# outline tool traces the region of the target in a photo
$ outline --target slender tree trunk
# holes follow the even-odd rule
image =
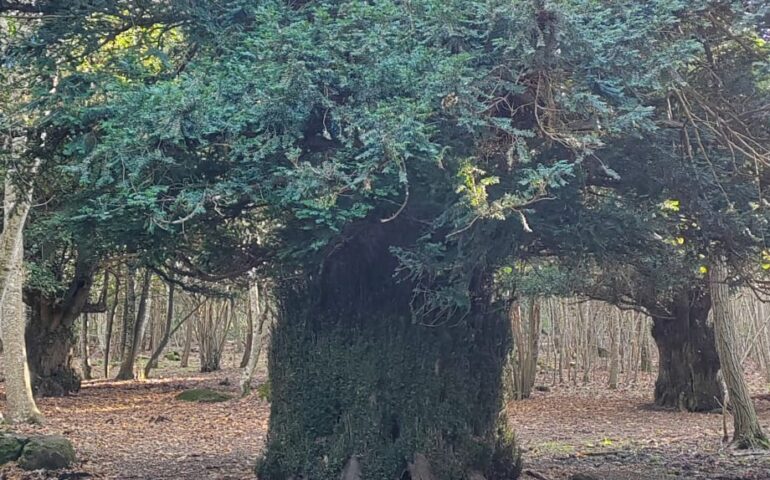
[[[4,203],[4,225],[2,245],[3,267],[0,271],[5,280],[2,286],[2,318],[0,322],[0,330],[4,351],[6,405],[5,416],[6,420],[13,423],[40,423],[43,417],[37,407],[33,397],[25,341],[26,317],[22,294],[24,273],[23,260],[23,229],[29,207],[29,194],[17,191],[12,174],[7,172]],[[6,237],[14,239],[8,242]]]
[[[141,349],[141,345],[144,333],[144,329],[149,317],[151,305],[151,271],[145,270],[138,311],[134,319],[132,330],[129,332],[130,342],[127,346],[120,369],[116,377],[117,380],[130,380],[135,378],[134,370],[136,359]]]
[[[23,258],[23,230],[31,205],[32,190],[20,191],[14,182],[18,181],[16,169],[9,169],[6,173],[5,180],[4,217],[5,221],[0,239],[0,299],[4,296],[9,281],[18,273],[15,262],[14,254],[17,250],[21,250]],[[11,149],[14,153],[21,148],[19,143],[25,143],[19,139],[11,139]],[[36,160],[30,171],[30,178],[35,175],[40,164],[40,160]]]
[[[538,366],[538,360],[540,345],[541,319],[541,306],[540,299],[531,296],[529,303],[529,322],[528,326],[529,344],[525,366],[526,368],[523,385],[524,389],[523,393],[529,397],[536,381]]]
[[[184,346],[180,362],[180,367],[185,368],[189,366],[189,360],[191,349],[194,330],[193,323],[189,321],[186,328],[185,341]]]
[[[120,343],[120,358],[121,362],[124,360],[130,336],[133,331],[136,317],[135,311],[136,301],[135,281],[136,277],[136,267],[132,260],[128,263],[126,271],[126,293],[124,299],[124,303]]]
[[[621,318],[621,313],[619,310],[610,314],[610,356],[609,379],[608,385],[610,389],[618,389],[619,365],[619,346],[621,326],[620,324]]]
[[[740,354],[737,350],[737,343],[736,320],[732,311],[728,283],[729,275],[724,259],[717,258],[712,260],[709,275],[710,290],[713,303],[713,314],[716,343],[722,370],[722,375],[726,385],[733,417],[734,427],[733,443],[740,448],[769,448],[770,444],[762,431],[748,388],[745,381],[740,360]]]
[[[580,339],[582,344],[580,350],[582,352],[583,368],[583,374],[582,381],[585,386],[590,382],[590,377],[592,368],[593,358],[596,353],[596,349],[594,349],[591,341],[593,328],[588,318],[590,314],[587,303],[581,303],[577,305],[578,316],[580,327]]]
[[[642,316],[640,319],[639,328],[639,344],[640,370],[643,372],[648,373],[652,372],[652,363],[650,351],[650,344],[648,336],[649,323],[647,317]]]
[[[239,366],[242,369],[247,367],[251,354],[252,346],[254,339],[254,324],[252,300],[252,295],[250,290],[247,299],[247,313],[246,317],[247,323],[247,328],[246,337],[244,343],[244,351]]]
[[[88,317],[88,313],[83,313],[81,316],[80,342],[81,346],[80,356],[81,366],[81,374],[84,380],[92,380],[91,371],[91,367],[89,361],[88,331],[89,324]]]
[[[174,314],[174,297],[175,287],[174,283],[168,283],[167,287],[168,291],[167,306],[165,328],[164,333],[158,345],[146,365],[144,371],[144,377],[148,379],[151,369],[157,367],[157,363],[170,338],[173,333],[172,326]]]
[[[269,336],[269,327],[266,323],[267,314],[261,310],[260,303],[260,293],[258,284],[254,284],[249,291],[248,312],[249,324],[253,330],[250,335],[253,340],[250,350],[251,354],[247,360],[247,364],[243,369],[242,376],[240,384],[242,396],[247,396],[251,390],[251,385],[259,360],[262,349]],[[253,320],[256,315],[256,321]]]
[[[221,367],[221,360],[226,342],[228,332],[234,316],[234,303],[232,299],[229,301],[224,301],[218,306],[212,302],[209,303],[208,313],[198,318],[196,329],[199,350],[200,364],[200,371],[203,373],[218,371]]]
[[[114,321],[119,299],[120,283],[120,277],[116,275],[115,278],[115,287],[112,304],[111,304],[107,315],[105,333],[104,364],[104,379],[109,378],[110,372],[110,354]]]
[[[510,353],[509,366],[511,373],[513,396],[514,400],[520,400],[524,398],[523,375],[526,353],[529,343],[525,339],[522,316],[522,311],[521,304],[516,301],[511,305],[509,314],[511,326],[511,333],[513,349]]]

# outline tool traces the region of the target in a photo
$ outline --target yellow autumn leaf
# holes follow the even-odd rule
[[[675,199],[667,199],[669,200],[665,200],[661,206],[662,209],[670,211],[677,212],[680,210],[680,201]]]

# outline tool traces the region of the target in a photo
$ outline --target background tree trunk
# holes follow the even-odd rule
[[[119,355],[121,362],[124,360],[130,336],[133,331],[135,320],[136,292],[135,288],[136,271],[136,267],[132,260],[127,264],[126,273],[126,291],[124,299],[123,317],[121,324],[121,331]]]
[[[190,355],[193,336],[194,328],[193,322],[187,322],[185,337],[185,341],[183,350],[180,362],[180,367],[185,368],[189,367],[189,359]]]
[[[197,337],[201,369],[202,373],[216,371],[220,369],[221,360],[230,326],[234,315],[234,300],[229,300],[218,302],[209,302],[208,308],[204,310],[203,315],[198,316],[195,325],[195,330]]]
[[[522,318],[522,306],[517,302],[511,306],[509,315],[514,348],[511,354],[511,360],[508,367],[511,372],[513,396],[517,401],[530,396],[536,380],[538,355],[540,344],[541,316],[540,300],[531,296],[526,304],[527,319]]]
[[[736,323],[732,310],[729,288],[727,282],[729,278],[727,268],[722,258],[712,259],[709,275],[710,290],[713,303],[713,314],[716,342],[722,369],[722,375],[727,387],[730,405],[734,423],[734,431],[733,442],[738,448],[770,448],[767,437],[763,433],[747,386],[744,377],[737,345]]]
[[[252,346],[254,339],[254,334],[255,334],[253,313],[254,307],[252,304],[252,294],[250,289],[247,298],[247,313],[246,317],[247,327],[246,335],[244,343],[244,351],[238,368],[246,368],[249,362],[251,355]]]
[[[608,385],[610,389],[618,389],[619,367],[619,347],[621,332],[621,312],[618,310],[610,314],[610,357],[609,376]]]
[[[129,343],[122,361],[120,369],[116,377],[117,380],[130,380],[135,378],[134,370],[136,359],[140,351],[144,333],[144,329],[149,317],[151,305],[151,293],[150,289],[152,276],[150,271],[146,270],[143,278],[141,294],[138,311],[133,322],[133,327],[129,334]]]
[[[91,367],[89,361],[88,331],[89,326],[88,313],[83,313],[81,316],[80,343],[80,353],[81,375],[84,380],[92,380],[91,371]]]
[[[243,369],[240,387],[242,396],[247,396],[251,390],[251,385],[259,360],[260,355],[264,344],[269,336],[269,327],[266,323],[266,312],[263,312],[260,303],[260,292],[258,284],[254,284],[249,291],[248,312],[249,324],[254,330],[249,334],[253,340],[246,366]]]
[[[121,284],[119,275],[115,275],[115,281],[113,299],[108,312],[106,322],[105,333],[104,364],[103,368],[104,378],[109,378],[110,374],[110,357],[114,320],[118,304],[120,288]]]
[[[174,315],[174,297],[175,287],[174,283],[168,283],[167,286],[168,290],[166,318],[164,334],[160,340],[158,345],[152,354],[145,367],[144,372],[144,377],[148,379],[151,369],[156,367],[162,353],[168,343],[171,336],[175,331],[172,326]]]

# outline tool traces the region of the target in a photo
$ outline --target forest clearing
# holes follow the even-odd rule
[[[330,480],[660,480],[675,479],[770,480],[770,0],[0,0],[0,407],[0,478],[42,478]]]

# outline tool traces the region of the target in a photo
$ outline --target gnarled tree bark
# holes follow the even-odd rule
[[[659,365],[658,376],[655,386],[655,403],[659,406],[695,412],[719,410],[722,397],[722,391],[717,376],[720,367],[719,358],[715,344],[713,327],[707,322],[711,303],[709,295],[695,289],[678,294],[670,309],[671,318],[653,315],[652,335],[659,350]]]
[[[40,292],[35,291],[29,292],[31,315],[26,334],[26,341],[34,393],[40,396],[61,396],[80,390],[81,377],[72,366],[72,349],[75,342],[72,325],[83,311],[97,312],[102,310],[101,305],[89,305],[88,300],[97,263],[84,252],[78,252],[74,274],[67,292],[63,299],[54,299]]]
[[[315,480],[338,480],[351,456],[360,464],[360,478],[399,479],[419,458],[437,479],[465,479],[473,469],[490,478],[517,479],[516,457],[508,443],[498,442],[498,419],[502,404],[502,371],[510,346],[510,329],[505,306],[492,301],[491,276],[482,270],[473,276],[471,305],[467,315],[415,321],[410,307],[414,285],[392,278],[398,263],[389,249],[408,240],[412,227],[394,228],[398,221],[370,226],[366,233],[350,239],[328,256],[320,277],[278,285],[278,314],[272,333],[269,363],[272,402],[267,448],[257,472],[261,479],[311,478]]]

